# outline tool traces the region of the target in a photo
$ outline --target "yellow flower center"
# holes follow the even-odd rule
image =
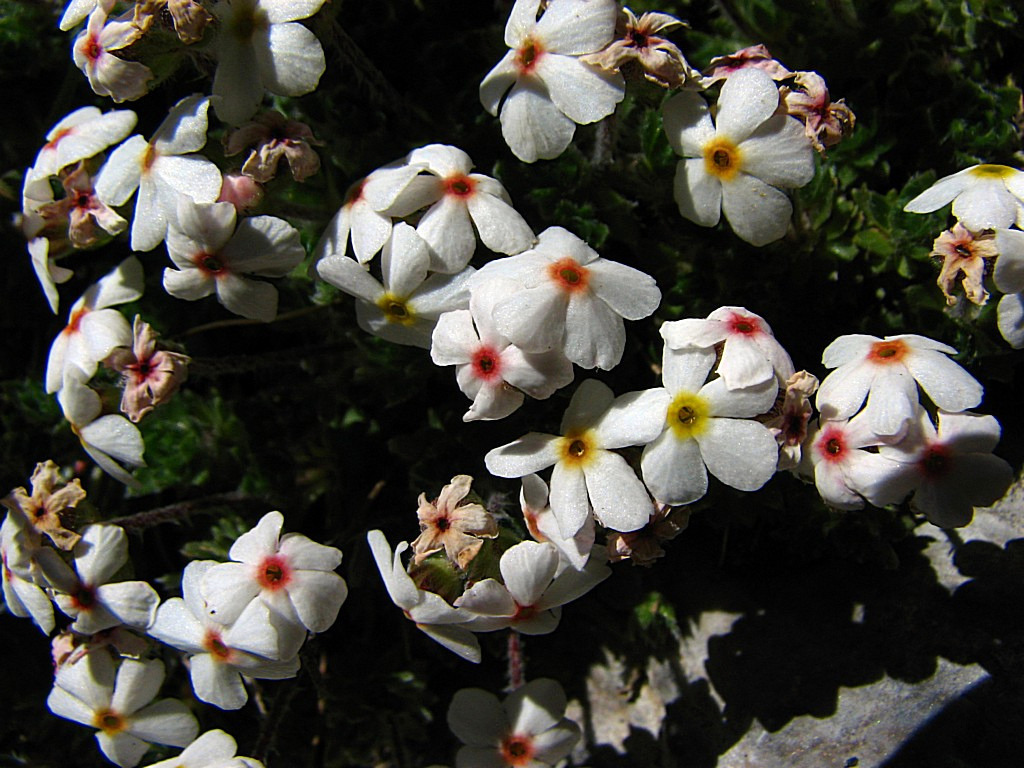
[[[681,392],[673,399],[668,408],[665,420],[679,441],[692,438],[704,431],[708,426],[708,417],[710,413],[710,405],[705,399],[694,393],[686,392]]]
[[[594,458],[598,447],[591,430],[578,433],[570,432],[561,439],[560,451],[563,461],[572,466],[583,467]]]
[[[110,709],[103,709],[96,712],[93,719],[93,725],[108,735],[114,735],[119,733],[124,730],[127,724],[125,720],[122,716]]]
[[[1005,179],[1011,177],[1016,173],[1015,169],[1003,165],[991,164],[982,164],[970,169],[970,175],[983,178],[990,178]]]
[[[415,315],[411,308],[407,305],[406,300],[395,296],[387,292],[376,302],[379,308],[383,311],[389,322],[396,323],[407,326],[412,325],[415,320]]]
[[[723,137],[717,137],[705,145],[703,149],[704,164],[706,172],[722,181],[730,181],[741,170],[742,162],[742,155],[738,147],[731,141]]]

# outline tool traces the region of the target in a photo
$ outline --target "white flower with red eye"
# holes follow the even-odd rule
[[[468,154],[453,146],[433,144],[412,151],[405,160],[411,166],[422,166],[424,173],[416,177],[396,198],[391,207],[396,215],[405,215],[430,205],[417,224],[416,231],[429,245],[431,252],[430,270],[447,273],[457,272],[468,264],[476,248],[475,229],[486,247],[493,251],[510,255],[522,252],[535,242],[534,233],[524,219],[511,205],[507,192],[498,181],[488,176],[469,173],[474,165]]]
[[[279,618],[260,600],[252,600],[232,624],[225,624],[210,617],[201,593],[203,575],[218,564],[213,561],[193,561],[186,566],[182,578],[182,598],[172,598],[161,604],[148,634],[160,641],[189,654],[189,667],[192,685],[197,698],[225,710],[239,709],[249,699],[241,677],[263,679],[284,679],[296,676],[300,663],[296,654],[306,635],[302,628]]]
[[[545,399],[574,379],[572,365],[558,349],[543,353],[525,352],[513,345],[495,329],[492,317],[495,305],[519,286],[514,281],[495,277],[478,285],[472,290],[469,310],[457,310],[442,314],[432,335],[431,358],[436,365],[455,365],[460,390],[473,400],[473,404],[463,417],[464,421],[501,419],[522,406],[525,394],[537,399]]]
[[[33,560],[34,553],[39,550],[38,535],[23,514],[12,511],[8,513],[0,527],[0,576],[4,601],[9,612],[16,617],[30,617],[45,635],[49,635],[53,630],[55,623],[52,603],[39,584],[46,584]]]
[[[144,280],[141,264],[135,257],[129,257],[85,292],[71,307],[67,324],[51,345],[45,377],[46,391],[53,394],[62,388],[66,371],[76,367],[84,376],[83,380],[88,380],[95,372],[99,362],[104,359],[117,347],[131,345],[131,329],[123,315],[111,307],[136,300],[142,295]]]
[[[641,459],[642,477],[655,500],[668,505],[690,504],[707,493],[709,472],[722,482],[739,490],[752,491],[760,488],[775,474],[778,458],[777,444],[769,429],[753,418],[767,412],[775,402],[778,388],[775,378],[741,389],[729,389],[721,376],[705,383],[715,360],[714,349],[689,348],[675,350],[665,346],[662,372],[664,387],[649,391],[657,400],[660,417],[660,434],[648,441]]]
[[[938,408],[955,413],[980,404],[983,391],[981,384],[947,355],[957,354],[955,349],[926,337],[909,334],[880,338],[861,334],[840,336],[825,349],[822,360],[824,367],[836,369],[823,380],[816,396],[816,407],[824,420],[842,420],[852,417],[867,399],[865,411],[872,432],[889,443],[901,436],[916,413],[919,401],[918,384]]]
[[[716,370],[730,390],[763,384],[776,376],[783,383],[794,373],[794,366],[788,354],[775,338],[770,327],[762,317],[741,307],[726,307],[715,310],[705,319],[690,318],[663,323],[660,332],[668,347],[674,349],[721,347],[721,355]]]
[[[429,276],[429,248],[410,225],[401,222],[394,227],[390,238],[384,246],[380,263],[382,281],[380,282],[355,260],[343,255],[328,256],[317,264],[317,272],[325,281],[357,298],[356,309],[357,323],[365,331],[392,342],[430,349],[432,332],[440,315],[448,311],[467,308],[469,297],[467,283],[474,270],[471,266],[456,275],[434,274]]]
[[[490,114],[497,115],[503,96],[512,88],[501,109],[500,118],[503,136],[513,153],[524,162],[554,158],[561,154],[572,140],[576,125],[593,123],[611,114],[625,94],[623,76],[582,62],[580,56],[600,51],[613,41],[618,7],[614,0],[551,0],[538,21],[541,0],[516,0],[505,29],[504,40],[510,51],[485,77],[479,88],[481,103]]]
[[[567,703],[565,693],[556,681],[542,678],[530,682],[512,692],[501,702],[492,694],[481,689],[462,689],[455,694],[448,710],[447,721],[453,733],[465,744],[456,755],[456,768],[500,768],[507,766],[514,768],[541,768],[555,765],[568,756],[581,737],[579,725],[564,716]]]
[[[663,111],[665,133],[675,152],[683,157],[677,167],[674,185],[674,195],[682,216],[702,226],[716,226],[723,212],[736,235],[755,246],[762,246],[785,236],[792,213],[792,205],[783,189],[802,187],[815,175],[814,152],[799,121],[784,114],[777,114],[779,91],[769,75],[759,69],[743,69],[729,77],[721,91],[716,119],[712,119],[710,107],[698,93],[690,91],[680,92],[666,102]]]
[[[102,8],[108,14],[114,7],[116,0],[70,0],[67,6],[59,24],[59,28],[63,31],[68,31],[85,19],[98,7]]]
[[[73,48],[73,58],[76,65],[86,76],[94,92],[101,96],[108,96],[116,102],[138,99],[147,93],[149,81],[155,76],[145,64],[116,57],[112,52],[128,47],[141,37],[141,31],[125,16],[108,23],[106,10],[101,6],[90,13],[87,27],[76,38]]]
[[[228,625],[236,620],[253,600],[259,599],[283,619],[300,624],[313,633],[323,632],[332,625],[347,594],[347,584],[334,570],[341,564],[342,552],[336,548],[319,544],[300,534],[292,533],[280,536],[284,516],[277,511],[267,513],[253,529],[238,538],[228,552],[233,562],[219,564],[209,569],[202,578],[202,595],[206,602],[209,615]]]
[[[182,702],[176,699],[153,700],[158,693],[165,676],[164,664],[159,660],[143,661],[124,658],[116,669],[110,654],[101,648],[94,648],[77,662],[63,665],[57,669],[53,688],[47,699],[47,706],[54,715],[97,729],[96,738],[100,749],[107,758],[122,768],[131,768],[137,764],[153,742],[182,748],[194,739],[199,729],[197,721]]]
[[[611,369],[621,361],[626,339],[624,319],[637,320],[649,316],[660,305],[661,293],[654,279],[639,270],[602,258],[582,240],[561,227],[551,227],[541,233],[535,248],[518,255],[489,262],[469,282],[473,292],[496,276],[518,282],[518,289],[494,305],[493,321],[496,331],[525,352],[537,353],[559,350],[571,361],[583,368]]]
[[[109,583],[111,579],[128,560],[128,542],[124,530],[118,526],[106,524],[94,524],[83,529],[81,538],[72,551],[74,571],[69,568],[52,549],[39,550],[37,557],[43,576],[56,593],[54,599],[61,611],[75,619],[70,629],[81,634],[91,634],[123,624],[139,628],[147,628],[152,622],[160,599],[154,589],[145,581],[126,581]]]
[[[419,629],[444,647],[463,658],[474,663],[479,663],[481,659],[481,650],[476,636],[462,625],[475,618],[474,614],[454,608],[439,595],[419,588],[409,575],[402,561],[402,555],[408,548],[408,542],[400,542],[393,552],[381,530],[373,530],[367,533],[367,541],[390,598]]]
[[[983,164],[973,166],[938,180],[933,185],[905,205],[904,211],[914,213],[930,213],[952,202],[952,213],[965,227],[973,232],[989,229],[999,229],[1011,227],[1015,224],[1019,227],[1024,226],[1024,172],[1007,166],[991,164]]]
[[[103,113],[96,107],[86,106],[71,112],[56,124],[46,135],[47,142],[38,153],[32,167],[27,173],[31,177],[55,176],[60,170],[79,161],[93,157],[108,147],[122,141],[136,124],[137,116],[132,110],[119,110]]]
[[[621,531],[631,531],[643,527],[649,521],[651,502],[646,489],[627,462],[614,450],[633,445],[644,445],[655,439],[664,425],[664,405],[658,391],[632,392],[616,398],[606,384],[589,378],[579,385],[563,417],[561,437],[532,432],[510,443],[491,450],[485,455],[485,464],[491,473],[500,477],[522,477],[554,465],[550,493],[550,506],[557,519],[561,535],[566,538],[574,536],[593,514],[604,526]]]
[[[521,481],[520,504],[527,528],[534,539],[539,542],[547,542],[556,547],[562,560],[569,563],[577,570],[582,570],[588,561],[595,542],[595,523],[593,517],[589,517],[580,530],[570,537],[563,537],[559,528],[557,519],[550,507],[548,485],[537,474],[530,474],[523,477]]]
[[[1002,497],[1015,477],[1013,471],[1006,461],[991,454],[1001,435],[1000,425],[994,417],[969,413],[950,413],[939,410],[937,430],[926,412],[922,408],[907,437],[901,443],[891,446],[881,445],[878,450],[880,455],[903,464],[916,488],[910,502],[913,509],[925,514],[931,523],[944,528],[966,526],[972,519],[974,507],[989,506]]]
[[[454,603],[461,609],[477,616],[465,626],[476,632],[488,632],[511,627],[522,634],[535,635],[546,634],[555,630],[560,620],[562,606],[585,594],[611,574],[603,548],[595,551],[582,569],[578,570],[562,563],[557,549],[548,542],[523,541],[503,552],[499,565],[501,581],[488,577],[471,585]]]
[[[183,198],[179,203],[177,220],[169,226],[167,237],[167,250],[177,269],[165,268],[162,284],[169,294],[181,299],[193,301],[215,294],[219,303],[234,314],[265,322],[271,322],[277,315],[278,293],[276,287],[264,281],[251,280],[247,276],[284,277],[305,258],[305,252],[297,230],[282,219],[270,216],[246,217],[236,226],[236,208],[230,203],[194,204]]]
[[[344,256],[348,254],[349,242],[359,264],[366,264],[377,254],[388,240],[392,232],[392,216],[388,210],[399,195],[420,172],[423,167],[402,164],[379,168],[351,186],[346,195],[345,202],[329,223],[316,247],[315,262],[330,256]]]
[[[138,189],[133,218],[130,244],[134,251],[150,251],[166,238],[169,223],[177,220],[179,199],[183,196],[198,204],[215,202],[222,188],[222,176],[216,165],[197,152],[205,146],[208,121],[209,96],[192,95],[179,101],[148,142],[140,135],[132,136],[113,151],[102,169],[96,182],[96,193],[106,205],[123,206]]]
[[[837,509],[850,510],[863,508],[865,500],[878,507],[900,502],[911,490],[913,483],[901,464],[886,456],[862,449],[881,445],[883,441],[871,428],[869,416],[862,413],[850,420],[816,422],[810,431],[803,454],[802,468],[808,474],[813,473],[815,485],[825,503]]]

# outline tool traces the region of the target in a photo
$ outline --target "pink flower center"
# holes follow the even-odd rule
[[[511,734],[503,739],[501,746],[501,756],[507,765],[516,767],[529,765],[532,761],[535,750],[532,737],[528,735],[518,734]]]
[[[511,617],[511,621],[514,622],[524,621],[532,618],[539,612],[535,606],[531,605],[524,606],[517,603],[516,613]]]
[[[468,198],[474,194],[476,182],[464,174],[457,174],[444,179],[445,191],[446,194],[455,196],[461,198]]]
[[[217,661],[224,662],[229,662],[234,652],[223,641],[219,632],[213,629],[207,629],[205,635],[203,642],[203,646]]]
[[[951,453],[948,447],[940,444],[933,444],[927,448],[923,455],[918,461],[917,466],[926,478],[934,480],[943,477],[950,471],[952,463]]]
[[[589,280],[589,271],[571,257],[565,257],[548,266],[548,276],[565,291],[569,293],[586,291]]]
[[[202,252],[194,257],[193,261],[202,273],[207,276],[217,277],[226,271],[226,265],[218,258],[217,254],[213,254]]]
[[[472,361],[473,371],[476,377],[485,381],[492,381],[500,378],[500,369],[501,371],[500,359],[495,350],[488,346],[483,346],[475,353]]]
[[[259,568],[257,578],[260,585],[263,589],[276,590],[284,588],[291,579],[291,570],[283,557],[275,554],[264,559]]]
[[[910,350],[902,340],[892,340],[875,342],[871,347],[868,355],[868,359],[876,363],[885,364],[892,364],[900,362]]]
[[[521,47],[517,50],[515,58],[515,63],[521,74],[528,74],[532,73],[544,52],[542,47],[535,41],[528,38]]]
[[[90,35],[86,40],[82,48],[83,55],[90,61],[95,63],[104,51],[96,36]]]
[[[753,335],[761,332],[760,324],[755,318],[739,315],[733,315],[729,322],[730,329],[734,334]]]
[[[820,452],[823,459],[830,462],[839,462],[844,459],[846,451],[845,438],[841,431],[835,428],[827,428],[819,438],[817,443]]]

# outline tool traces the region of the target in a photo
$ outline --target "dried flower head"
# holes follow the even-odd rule
[[[59,468],[51,459],[37,464],[31,478],[32,492],[30,496],[23,486],[12,490],[0,503],[14,513],[23,515],[38,533],[47,535],[59,549],[71,550],[81,538],[79,534],[65,527],[64,520],[72,516],[69,511],[75,508],[86,496],[77,478],[63,485],[59,472]]]
[[[311,129],[306,124],[286,118],[278,112],[270,111],[258,116],[254,121],[233,130],[226,136],[225,149],[227,156],[237,154],[247,147],[254,147],[242,168],[242,173],[261,183],[266,183],[275,177],[279,161],[285,157],[295,181],[302,181],[318,172],[320,165],[319,158],[311,145],[321,144],[314,136]]]
[[[466,475],[459,475],[443,488],[439,497],[432,502],[427,501],[425,494],[420,494],[418,514],[422,534],[412,543],[416,563],[444,547],[447,557],[461,568],[465,569],[479,551],[483,543],[482,538],[495,538],[498,533],[497,524],[493,516],[477,503],[460,504],[470,492],[473,477]]]
[[[956,280],[962,274],[962,283],[967,300],[979,306],[985,305],[989,296],[983,285],[986,268],[986,260],[994,259],[1000,254],[994,232],[988,230],[975,234],[958,222],[951,229],[944,231],[933,243],[932,256],[942,259],[941,271],[937,279],[937,283],[947,300],[947,304],[951,306],[957,304],[957,298],[954,294]]]
[[[775,436],[780,448],[778,470],[792,469],[798,466],[801,460],[803,444],[806,438],[812,409],[809,398],[817,391],[819,383],[818,378],[806,371],[797,371],[786,381],[784,393],[780,391],[780,400],[773,416],[764,423]]]
[[[150,325],[146,323],[137,315],[134,320],[132,349],[117,348],[107,360],[107,365],[122,375],[124,390],[120,408],[134,424],[157,406],[170,399],[187,377],[188,356],[164,350],[157,350],[155,333]]]
[[[638,79],[641,74],[648,80],[667,88],[678,88],[699,82],[700,74],[692,68],[676,45],[659,34],[686,24],[668,14],[652,12],[642,14],[639,20],[628,7],[623,7],[616,24],[617,39],[601,51],[580,57],[581,62],[598,66],[608,71],[620,71],[627,77]]]
[[[778,81],[790,76],[791,72],[778,61],[773,58],[767,48],[762,44],[752,46],[741,49],[731,54],[713,58],[703,73],[702,85],[706,88],[717,82],[724,80],[734,73],[743,69],[751,68],[763,70],[774,80]]]
[[[655,502],[650,521],[646,526],[634,532],[622,533],[613,531],[609,532],[607,543],[609,562],[617,562],[628,559],[635,565],[648,567],[665,554],[661,544],[674,538],[688,526],[690,511],[687,507],[673,507]]]
[[[784,85],[780,88],[781,102],[789,114],[799,119],[804,123],[806,135],[818,153],[824,153],[827,148],[835,145],[852,133],[856,120],[855,116],[842,99],[836,102],[831,101],[825,80],[817,72],[796,72],[791,85]]]

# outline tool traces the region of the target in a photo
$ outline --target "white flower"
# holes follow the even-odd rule
[[[759,385],[775,377],[784,382],[794,373],[793,364],[788,354],[775,338],[766,321],[758,315],[742,307],[725,306],[714,311],[705,319],[688,318],[664,323],[659,331],[671,349],[698,348],[713,348],[721,344],[721,357],[716,370],[730,390]]]
[[[916,384],[920,386],[936,406],[944,410],[955,412],[974,407],[980,403],[983,391],[982,385],[958,364],[946,356],[956,354],[955,349],[926,337],[908,334],[879,338],[862,334],[840,336],[825,349],[822,360],[824,367],[836,369],[824,379],[817,393],[816,405],[824,420],[842,420],[853,416],[867,399],[866,413],[873,433],[884,438],[894,438],[902,434],[911,418],[916,414],[919,401]]]
[[[72,631],[88,635],[123,624],[139,628],[147,628],[154,619],[159,598],[154,589],[145,581],[122,581],[110,583],[110,580],[128,560],[128,542],[124,530],[118,526],[106,524],[92,524],[83,529],[81,538],[72,551],[74,558],[74,573],[53,550],[44,547],[38,554],[38,561],[44,578],[56,592],[54,599],[61,611],[75,619],[71,626]]]
[[[390,238],[392,230],[392,217],[387,211],[401,192],[422,171],[421,167],[401,164],[377,169],[351,187],[347,192],[345,202],[328,225],[316,247],[315,258],[317,262],[328,256],[343,256],[348,254],[348,244],[350,239],[356,259],[362,264],[369,262]]]
[[[631,267],[602,258],[582,240],[561,227],[551,227],[540,234],[538,243],[533,249],[514,256],[489,262],[469,281],[472,292],[496,276],[519,282],[519,289],[494,305],[493,318],[495,330],[525,352],[537,353],[560,349],[569,360],[584,368],[611,369],[621,361],[626,337],[623,319],[636,320],[649,316],[660,305],[661,293],[652,277]]]
[[[993,276],[996,285],[1004,294],[998,306],[998,327],[1005,340],[1015,349],[1024,348],[1024,301],[1021,293],[1024,289],[1024,232],[1007,229],[998,229],[995,233],[995,247],[999,255],[996,261]]]
[[[723,211],[735,233],[744,240],[759,247],[785,236],[792,213],[792,205],[781,188],[797,188],[809,182],[814,174],[813,150],[799,120],[776,112],[779,102],[779,92],[771,77],[760,70],[745,69],[732,74],[722,87],[715,122],[708,105],[700,95],[691,91],[680,92],[666,102],[663,111],[665,132],[675,152],[685,158],[678,163],[675,179],[675,198],[682,216],[702,226],[716,226]]]
[[[904,206],[904,211],[915,213],[930,213],[952,202],[952,213],[967,229],[976,232],[986,229],[1008,228],[1015,223],[1019,227],[1024,227],[1024,172],[1003,165],[984,164],[973,166],[941,179]]]
[[[378,282],[366,269],[354,260],[342,255],[328,256],[317,264],[317,272],[324,280],[358,299],[356,306],[357,321],[364,330],[392,342],[430,348],[433,329],[439,316],[445,312],[468,306],[467,281],[474,271],[470,266],[456,275],[435,274],[427,278],[430,258],[428,246],[410,225],[403,222],[394,227],[391,237],[384,247],[381,259],[382,283]]]
[[[194,301],[215,293],[219,303],[232,312],[247,318],[269,322],[277,316],[278,290],[270,283],[250,279],[245,276],[284,277],[305,258],[305,252],[297,230],[283,220],[272,216],[246,217],[236,226],[236,208],[229,202],[196,205],[185,199],[179,199],[176,220],[170,223],[166,239],[168,252],[177,269],[165,268],[162,283],[169,294],[181,299]]]
[[[205,732],[188,745],[182,753],[175,757],[152,764],[144,768],[264,768],[262,763],[252,758],[236,757],[237,743],[233,737],[218,729]]]
[[[21,513],[8,512],[0,529],[0,575],[4,600],[8,611],[17,617],[30,617],[43,633],[49,635],[55,624],[52,603],[39,584],[44,582],[33,560],[33,555],[38,549],[38,545],[34,546],[29,541],[31,527]]]
[[[116,672],[110,654],[102,649],[95,649],[75,663],[62,665],[57,671],[54,685],[46,704],[54,714],[97,729],[96,737],[103,755],[122,768],[133,768],[149,748],[149,742],[181,747],[190,743],[199,731],[198,723],[182,702],[176,699],[163,699],[153,702],[164,679],[164,667],[161,661],[122,660]]]
[[[974,507],[994,504],[1004,494],[1015,476],[1008,462],[991,454],[1000,437],[1001,431],[998,421],[992,416],[967,413],[938,412],[938,431],[925,410],[921,409],[910,433],[901,443],[892,446],[880,445],[879,455],[906,464],[915,486],[910,506],[926,515],[929,521],[942,528],[966,526],[971,520]]]
[[[216,41],[218,64],[213,83],[214,107],[218,117],[229,124],[240,124],[253,115],[263,99],[264,89],[281,96],[298,96],[314,91],[326,66],[323,49],[313,33],[297,21],[316,14],[325,0],[220,0],[213,9],[220,22],[220,31]]]
[[[59,296],[56,285],[67,281],[73,276],[74,272],[58,265],[49,256],[49,240],[44,237],[36,237],[30,240],[27,247],[31,258],[33,269],[38,279],[52,311],[56,314],[59,306]]]
[[[233,562],[217,564],[203,576],[203,593],[210,615],[225,623],[233,623],[253,600],[259,599],[283,619],[300,624],[313,633],[323,632],[334,623],[341,605],[347,596],[346,582],[334,570],[341,564],[342,552],[336,548],[319,544],[298,533],[281,534],[283,515],[277,511],[266,513],[255,528],[237,538],[228,553]]]
[[[142,295],[144,279],[141,263],[135,258],[129,257],[85,292],[71,307],[67,324],[51,345],[45,377],[46,391],[51,394],[61,389],[67,371],[73,367],[79,370],[86,381],[95,373],[98,363],[108,356],[115,347],[131,345],[132,333],[128,322],[121,313],[109,307],[137,300]]]
[[[193,561],[186,566],[182,578],[182,598],[171,598],[160,605],[154,622],[148,631],[151,636],[190,655],[189,666],[192,685],[197,699],[226,710],[239,709],[249,699],[241,678],[280,679],[295,677],[300,663],[296,654],[305,634],[276,619],[263,601],[252,600],[233,623],[218,621],[211,617],[201,591],[202,579],[217,563],[213,561]]]
[[[136,124],[137,116],[132,110],[118,110],[102,113],[97,107],[87,106],[73,111],[60,120],[46,135],[47,142],[38,153],[28,176],[35,177],[56,175],[60,170],[79,161],[93,157],[105,149],[123,140]]]
[[[196,203],[211,203],[217,200],[222,186],[221,174],[216,165],[197,153],[206,143],[208,97],[194,94],[179,101],[148,142],[140,135],[132,136],[113,151],[101,171],[96,184],[97,195],[105,204],[121,207],[138,190],[133,218],[130,243],[134,251],[150,251],[166,237],[168,225],[177,215],[179,196],[184,195]]]
[[[138,427],[120,414],[102,414],[102,402],[98,393],[85,384],[85,375],[72,367],[64,377],[64,385],[57,397],[66,419],[70,422],[72,430],[78,437],[84,449],[103,470],[122,483],[134,487],[139,485],[123,466],[134,467],[144,466],[144,442]]]
[[[114,7],[116,0],[70,0],[60,21],[59,28],[63,31],[68,31],[85,19],[98,7],[102,8],[108,15]]]
[[[513,345],[495,329],[492,317],[495,305],[518,287],[517,283],[497,276],[474,287],[470,300],[470,309],[447,312],[440,317],[432,335],[431,358],[436,365],[456,365],[456,374],[460,390],[473,400],[473,404],[463,417],[463,421],[501,419],[518,409],[524,401],[524,393],[538,399],[545,399],[574,379],[572,365],[560,350],[538,353],[527,353]]]
[[[912,480],[899,463],[889,457],[862,449],[881,445],[883,441],[871,428],[869,415],[863,412],[850,420],[816,422],[809,433],[802,460],[805,471],[812,467],[815,484],[819,493],[826,504],[841,510],[862,509],[865,500],[878,507],[900,502],[911,490]]]
[[[657,391],[633,392],[616,398],[606,384],[590,378],[579,385],[563,417],[561,437],[532,432],[513,442],[489,451],[484,459],[490,473],[500,477],[521,477],[553,465],[549,503],[557,519],[562,537],[573,537],[593,513],[604,526],[621,531],[632,531],[644,526],[649,520],[651,503],[647,491],[623,457],[613,450],[633,445],[644,445],[654,440],[664,424],[664,407]]]
[[[520,503],[526,525],[531,535],[537,542],[547,542],[555,546],[561,558],[577,570],[582,570],[588,561],[595,542],[595,524],[593,518],[589,517],[582,527],[572,537],[563,537],[559,529],[558,522],[549,504],[549,492],[547,484],[537,474],[528,474],[521,479]]]
[[[487,632],[510,627],[523,634],[538,635],[553,632],[560,621],[561,606],[585,594],[611,574],[603,550],[590,557],[583,568],[561,567],[559,552],[552,544],[545,542],[524,541],[511,547],[502,554],[499,564],[502,582],[489,578],[474,583],[455,602],[460,609],[479,616],[466,626],[476,632]]]
[[[415,230],[431,248],[431,270],[448,273],[458,272],[468,264],[476,248],[475,229],[483,242],[490,250],[506,254],[519,254],[535,242],[534,233],[524,219],[511,205],[507,192],[497,180],[480,174],[470,174],[473,164],[468,154],[455,147],[433,144],[412,151],[405,160],[411,166],[421,166],[425,173],[415,178],[394,200],[393,207],[398,216],[430,206],[420,219]]]
[[[661,434],[646,446],[641,461],[643,480],[656,500],[669,505],[688,504],[704,496],[708,486],[708,471],[725,484],[743,491],[757,490],[773,476],[778,458],[777,444],[769,429],[752,418],[768,411],[774,403],[778,389],[775,378],[741,389],[729,389],[723,377],[704,383],[715,361],[714,349],[691,348],[676,350],[665,347],[662,372],[664,388],[650,391],[658,396],[662,415]]]
[[[372,530],[366,535],[376,564],[391,599],[418,628],[441,645],[474,664],[481,661],[481,649],[475,636],[462,625],[474,618],[473,614],[455,608],[437,594],[420,589],[410,577],[401,559],[403,552],[408,549],[408,542],[399,542],[393,553],[383,533],[379,530]]]
[[[76,65],[87,77],[94,92],[101,96],[109,96],[116,102],[138,99],[147,93],[149,81],[154,77],[153,72],[142,63],[126,60],[115,56],[112,52],[128,47],[141,36],[141,32],[129,19],[123,18],[107,22],[107,11],[100,4],[89,15],[87,27],[76,38],[73,49],[73,58]]]
[[[554,158],[561,154],[571,141],[577,124],[593,123],[611,114],[625,95],[622,75],[580,62],[579,56],[599,51],[612,42],[618,10],[615,0],[551,0],[538,21],[537,16],[541,0],[516,0],[505,29],[504,40],[510,51],[486,76],[479,87],[481,103],[490,114],[496,115],[503,96],[511,87],[511,92],[502,105],[500,118],[503,137],[514,154],[525,162]]]
[[[512,692],[501,702],[493,695],[481,689],[462,689],[455,694],[448,710],[447,721],[452,731],[465,745],[458,751],[455,768],[499,768],[503,766],[538,768],[555,765],[568,756],[581,737],[579,726],[565,717],[566,697],[560,685],[553,680],[541,678],[530,682]]]

